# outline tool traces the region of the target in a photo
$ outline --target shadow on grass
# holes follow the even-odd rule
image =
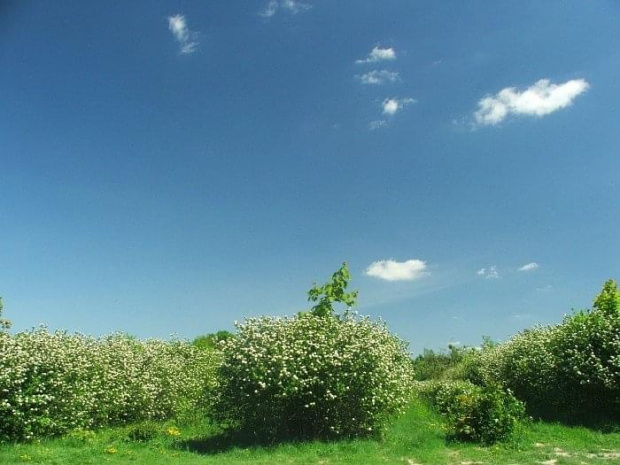
[[[599,409],[595,410],[589,409],[555,409],[548,406],[531,406],[527,411],[533,418],[547,422],[554,423],[559,423],[566,426],[577,427],[584,427],[592,430],[599,431],[604,434],[616,433],[620,432],[620,412],[612,410],[607,410]]]
[[[238,449],[257,449],[270,450],[283,445],[298,445],[313,442],[320,442],[324,444],[347,441],[350,441],[356,438],[350,437],[324,437],[296,435],[281,437],[262,436],[234,430],[221,430],[202,437],[175,442],[174,447],[178,449],[204,455],[214,455],[223,453]],[[374,437],[373,435],[368,435],[367,438]]]
[[[175,448],[203,455],[214,455],[227,452],[236,449],[271,449],[283,444],[291,444],[303,442],[303,440],[297,439],[281,439],[277,440],[265,438],[240,432],[232,431],[221,431],[205,437],[176,442]]]

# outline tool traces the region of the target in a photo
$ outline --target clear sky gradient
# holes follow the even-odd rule
[[[360,291],[358,312],[382,318],[416,350],[445,348],[449,341],[478,346],[483,334],[499,340],[536,323],[556,323],[573,308],[588,307],[605,279],[620,278],[620,4],[615,1],[349,1],[309,0],[98,2],[23,1],[0,2],[0,294],[16,331],[40,324],[97,335],[121,330],[143,337],[194,336],[232,327],[233,321],[256,315],[290,315],[310,307],[305,294],[315,280],[321,284],[346,260],[353,275],[351,287]]]

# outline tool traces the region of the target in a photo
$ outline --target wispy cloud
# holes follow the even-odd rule
[[[584,92],[589,88],[589,84],[583,79],[570,80],[562,84],[551,84],[550,79],[541,79],[533,85],[522,91],[514,87],[505,88],[493,96],[488,96],[478,101],[478,109],[474,114],[474,118],[477,125],[495,125],[501,122],[510,115],[522,115],[540,117],[544,116],[571,105],[576,97]]]
[[[199,43],[195,40],[198,34],[192,31],[188,28],[185,16],[178,14],[177,15],[168,17],[169,29],[172,33],[175,39],[179,44],[181,54],[191,54],[195,52]]]
[[[389,116],[394,116],[397,112],[401,110],[406,106],[411,104],[416,103],[416,100],[411,98],[395,99],[397,98],[388,98],[383,101],[382,105],[383,109],[383,114]]]
[[[519,268],[518,271],[526,272],[535,270],[539,268],[539,266],[537,263],[533,262],[526,264]]]
[[[313,7],[308,4],[300,2],[299,0],[270,0],[261,11],[259,15],[266,18],[269,18],[275,15],[280,9],[287,12],[292,14],[296,14],[307,11]]]
[[[418,259],[412,259],[403,262],[399,262],[392,260],[382,260],[371,263],[365,271],[366,275],[389,281],[411,281],[419,279],[429,274],[426,270],[427,268],[426,262]]]
[[[369,85],[380,85],[389,82],[396,82],[400,80],[399,73],[397,72],[386,70],[374,70],[364,74],[355,76],[359,79],[362,84]]]
[[[387,127],[389,124],[387,120],[376,120],[371,122],[370,122],[368,126],[369,130],[373,131],[376,130]]]
[[[486,279],[498,279],[499,277],[499,273],[497,270],[496,266],[491,266],[491,267],[478,270],[477,275],[482,277]]]
[[[379,46],[375,46],[368,55],[365,59],[361,59],[356,61],[357,64],[370,63],[374,63],[384,61],[392,61],[396,59],[396,53],[395,49],[391,47],[387,48],[383,48]]]
[[[536,288],[536,291],[539,292],[549,292],[553,290],[555,288],[551,285],[549,284],[542,287]]]

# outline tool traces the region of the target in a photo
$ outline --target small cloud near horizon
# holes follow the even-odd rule
[[[431,273],[426,271],[427,267],[426,262],[418,259],[413,259],[402,262],[398,262],[394,260],[381,260],[371,263],[364,273],[369,276],[388,281],[413,281],[421,278]]]
[[[496,94],[482,98],[478,103],[478,109],[474,114],[474,119],[477,126],[493,126],[499,124],[511,115],[521,115],[537,117],[541,117],[572,105],[575,98],[584,92],[590,87],[587,81],[583,79],[570,80],[561,84],[552,84],[549,79],[542,79],[521,92],[515,87],[508,87],[503,89]]]
[[[396,60],[396,54],[395,49],[391,47],[383,48],[379,46],[375,46],[368,55],[365,59],[356,60],[356,64],[373,63],[384,61],[391,61]]]
[[[539,268],[539,266],[536,262],[532,262],[527,264],[526,264],[519,268],[518,271],[526,272],[535,270]]]
[[[199,43],[195,39],[198,34],[189,29],[184,15],[178,14],[173,16],[168,17],[168,26],[175,39],[179,44],[180,48],[179,52],[182,54],[191,54],[195,52]]]
[[[478,270],[477,275],[482,277],[485,279],[498,279],[499,277],[499,273],[497,270],[496,266],[491,266],[491,267]]]

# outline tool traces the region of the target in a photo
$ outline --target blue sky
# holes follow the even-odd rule
[[[556,323],[573,308],[588,307],[605,279],[620,278],[619,204],[620,6],[616,1],[422,2],[405,1],[251,0],[240,2],[219,1],[87,2],[8,1],[0,5],[0,294],[16,331],[47,323],[49,327],[102,335],[119,329],[143,337],[193,336],[228,328],[246,316],[291,314],[309,308],[305,294],[315,280],[321,284],[346,260],[353,275],[351,287],[360,291],[358,312],[382,318],[416,350],[445,347],[450,342],[477,346],[483,334],[499,340],[536,323]]]

